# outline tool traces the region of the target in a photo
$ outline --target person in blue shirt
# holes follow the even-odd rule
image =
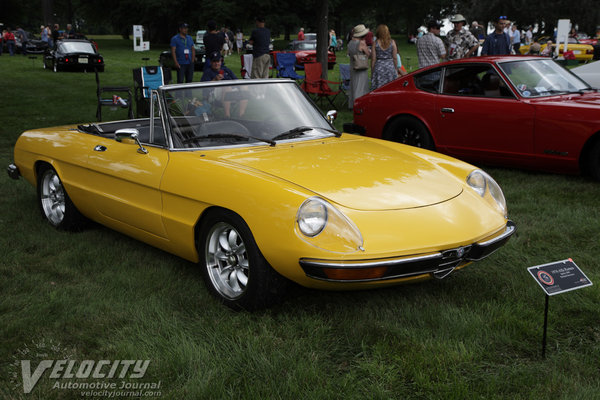
[[[177,71],[177,83],[192,82],[193,78],[195,55],[195,51],[193,39],[188,33],[188,26],[185,22],[179,25],[179,33],[172,37],[170,43],[172,56],[174,61],[175,68]]]
[[[221,53],[217,51],[213,51],[208,57],[211,65],[209,69],[204,71],[201,81],[205,82],[209,81],[234,80],[238,79],[236,75],[227,67],[222,64],[222,57]],[[217,87],[214,91],[214,97],[219,100],[223,107],[224,116],[227,118],[231,117],[232,104],[237,102],[237,114],[240,116],[244,114],[247,106],[248,101],[245,99],[240,99],[239,101],[225,100],[227,93],[234,91],[245,90],[245,88],[221,87]]]
[[[222,57],[220,52],[214,51],[207,56],[210,63],[210,68],[204,71],[201,81],[210,81],[229,80],[233,80],[237,79],[236,75],[227,67],[222,64]]]
[[[511,53],[511,41],[508,33],[504,32],[504,28],[507,24],[507,20],[505,16],[500,16],[495,25],[495,31],[488,35],[485,40],[482,49],[481,55],[507,55]]]

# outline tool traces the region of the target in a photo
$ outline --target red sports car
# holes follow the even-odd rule
[[[312,63],[316,62],[316,48],[317,44],[316,40],[310,40],[298,41],[294,40],[288,45],[288,49],[282,52],[292,53],[296,53],[296,67],[302,69],[303,69],[305,63]],[[333,69],[336,63],[336,56],[334,52],[328,51],[328,69]]]
[[[544,57],[495,56],[471,58],[447,62],[413,72],[359,98],[354,101],[354,123],[345,128],[356,133],[431,149],[457,157],[479,163],[543,170],[562,173],[587,172],[600,181],[600,93],[576,76],[552,60]]]

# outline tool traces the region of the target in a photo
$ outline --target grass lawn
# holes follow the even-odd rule
[[[82,390],[53,388],[55,381],[47,370],[30,395],[23,394],[20,360],[30,359],[32,372],[41,360],[75,359],[77,367],[85,360],[151,360],[144,377],[126,382],[161,382],[152,394],[171,399],[475,399],[597,399],[600,391],[600,225],[600,184],[585,178],[486,167],[504,189],[511,216],[519,230],[506,246],[485,260],[441,280],[362,292],[322,292],[295,287],[282,305],[257,313],[232,312],[214,301],[203,284],[198,266],[97,225],[79,233],[56,232],[40,217],[34,189],[23,180],[15,181],[0,173],[0,254],[0,398],[70,399],[82,397]],[[94,74],[43,71],[41,58],[1,55],[0,66],[0,167],[12,162],[12,149],[19,134],[27,129],[95,120],[96,100]],[[545,296],[525,268],[571,257],[596,285],[550,298],[547,359],[540,357]],[[134,54],[130,40],[97,39],[107,67],[100,77],[102,85],[133,85],[131,69],[146,63],[141,57],[150,57],[149,64],[156,64],[161,47],[153,45],[150,52]],[[416,67],[415,47],[399,42],[404,63]],[[125,111],[103,108],[104,119],[125,119]],[[227,57],[227,66],[239,74],[239,56]],[[341,105],[337,127],[353,118]],[[103,378],[95,381],[120,385],[123,379]],[[338,52],[338,61],[347,62],[347,57]],[[338,79],[337,67],[329,78]]]

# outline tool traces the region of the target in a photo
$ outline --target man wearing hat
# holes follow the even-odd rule
[[[479,42],[472,33],[465,29],[463,29],[466,23],[465,18],[460,14],[456,14],[449,20],[454,24],[454,29],[447,34],[448,44],[448,59],[452,60],[469,57],[475,54],[479,46]]]
[[[428,29],[428,33],[417,40],[417,52],[419,63],[419,68],[425,67],[439,63],[441,59],[446,59],[446,49],[441,39],[436,35],[439,35],[442,25],[439,21],[433,20],[427,24]]]
[[[206,57],[210,62],[211,67],[204,71],[201,81],[212,81],[229,80],[233,80],[237,79],[236,75],[227,67],[222,64],[222,56],[219,51],[214,51]]]
[[[172,57],[174,61],[175,68],[177,71],[177,83],[189,82],[193,82],[193,76],[195,56],[195,51],[193,39],[188,34],[188,25],[182,22],[179,26],[179,33],[172,37],[170,43]]]

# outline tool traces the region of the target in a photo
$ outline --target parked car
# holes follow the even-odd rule
[[[587,172],[600,181],[600,94],[586,83],[551,59],[544,57],[497,56],[465,59],[440,64],[413,72],[359,98],[354,103],[354,131],[363,132],[368,136],[404,143],[437,151],[473,162],[567,173]]]
[[[304,68],[304,64],[308,63],[312,63],[316,62],[316,52],[317,42],[312,40],[307,40],[299,41],[295,40],[289,43],[287,50],[284,52],[295,53],[296,57],[296,67],[302,69]],[[333,69],[336,63],[336,57],[335,53],[328,51],[328,69]]]
[[[83,39],[62,39],[57,42],[55,48],[48,48],[45,53],[43,65],[44,69],[51,69],[55,72],[62,70],[79,70],[92,71],[97,70],[100,72],[104,71],[105,66],[103,58],[97,51],[97,49],[91,41]]]
[[[43,54],[48,48],[48,43],[37,38],[32,34],[30,32],[24,31],[27,37],[26,48],[26,52],[29,54]],[[15,45],[17,53],[22,53],[22,47],[23,45],[21,41],[20,36],[15,34]]]
[[[375,288],[434,277],[442,278],[474,261],[480,260],[501,247],[515,231],[515,226],[507,217],[506,203],[500,188],[488,174],[468,164],[431,151],[338,132],[293,81],[282,79],[241,80],[161,86],[155,93],[151,105],[160,117],[39,129],[24,132],[15,144],[14,161],[7,170],[12,178],[23,177],[35,187],[43,217],[57,229],[80,229],[85,217],[193,262],[199,262],[207,287],[222,302],[234,308],[256,309],[270,304],[280,297],[289,279],[307,287],[338,290]]]
[[[600,89],[600,61],[595,61],[590,63],[584,64],[570,69],[570,71],[579,77],[586,82],[593,88]]]
[[[569,37],[567,45],[567,51],[572,51],[576,61],[588,61],[593,59],[594,53],[594,48],[592,45],[584,44],[580,43],[575,37]],[[547,41],[552,39],[548,37],[543,37],[537,40],[541,44],[540,52],[544,50],[547,46]],[[529,53],[530,45],[521,45],[519,49],[520,54],[525,55]],[[560,44],[559,49],[559,56],[563,57],[564,49],[564,44]],[[557,44],[553,44],[554,49]]]
[[[597,44],[598,40],[595,38],[590,37],[587,33],[578,32],[576,36],[577,39],[579,43],[584,44],[592,45],[593,46]]]

